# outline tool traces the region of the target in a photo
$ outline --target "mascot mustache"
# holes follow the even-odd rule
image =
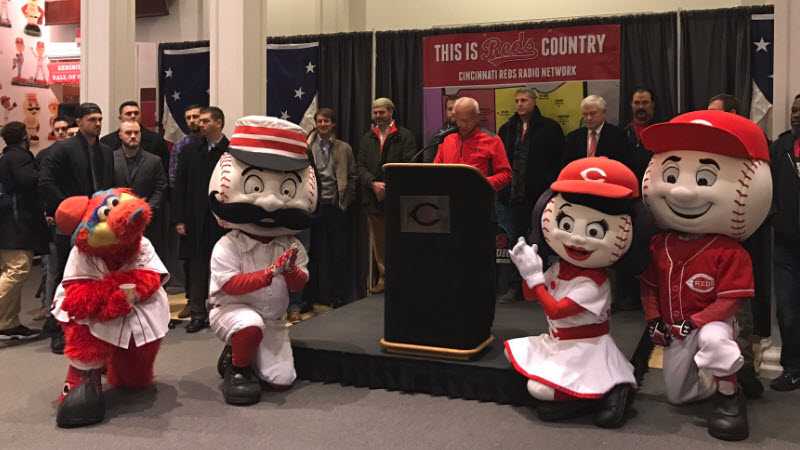
[[[305,211],[295,208],[278,210],[271,212],[267,211],[260,207],[253,204],[240,202],[236,203],[222,203],[218,201],[216,197],[217,191],[212,191],[209,195],[209,201],[211,210],[221,219],[234,224],[251,224],[267,228],[277,228],[281,227],[293,230],[302,230],[309,227],[311,219],[311,214]],[[271,219],[275,222],[261,222],[265,219]]]

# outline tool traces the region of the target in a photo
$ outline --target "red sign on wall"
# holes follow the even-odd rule
[[[518,84],[539,82],[580,80],[616,80],[620,78],[620,25],[599,25],[489,33],[474,33],[432,36],[423,39],[424,87],[435,87]]]
[[[80,61],[62,61],[58,62],[53,62],[48,64],[49,84],[80,84]]]

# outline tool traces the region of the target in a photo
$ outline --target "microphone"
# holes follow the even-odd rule
[[[446,128],[441,130],[435,135],[433,136],[432,141],[437,140],[443,141],[444,138],[448,135],[459,131],[458,127],[454,125],[451,125]]]
[[[418,158],[424,154],[427,150],[435,148],[439,146],[443,142],[445,137],[459,131],[458,127],[454,125],[451,125],[446,128],[441,130],[432,137],[430,143],[419,151],[411,158],[410,162],[417,162]]]

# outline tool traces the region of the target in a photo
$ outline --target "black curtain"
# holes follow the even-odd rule
[[[681,111],[688,111],[705,108],[711,96],[722,93],[733,94],[739,101],[742,108],[738,113],[749,117],[751,89],[750,49],[752,45],[750,37],[750,24],[753,8],[735,8],[707,11],[687,11],[681,13],[683,70],[682,75],[682,98]]]
[[[414,133],[417,143],[421,146],[423,142],[422,132],[423,128],[422,36],[423,32],[414,30],[408,31],[393,31],[376,33],[376,97],[388,97],[394,101],[396,108],[394,117],[400,125],[406,127]]]
[[[368,130],[371,121],[372,49],[372,33],[368,32],[323,35],[282,37],[270,38],[267,42],[276,44],[292,43],[319,42],[320,48],[318,99],[318,107],[332,107],[336,112],[337,136],[351,145],[356,156],[358,143],[362,134]],[[350,226],[349,259],[350,263],[346,275],[351,282],[350,300],[366,297],[367,278],[369,271],[369,236],[365,215],[360,211],[361,201],[358,197],[350,209]],[[324,302],[329,299],[316,299]]]
[[[674,13],[627,16],[620,18],[621,28],[621,67],[619,111],[620,125],[624,126],[632,119],[631,115],[630,100],[634,90],[638,87],[647,87],[654,92],[656,103],[656,121],[667,120],[677,114],[677,19]]]

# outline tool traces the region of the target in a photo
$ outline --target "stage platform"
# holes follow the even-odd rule
[[[351,386],[424,393],[436,396],[443,396],[524,406],[535,403],[525,388],[525,379],[513,370],[503,354],[503,342],[508,339],[544,333],[547,327],[543,312],[537,303],[525,302],[497,305],[493,330],[496,339],[478,359],[471,361],[442,360],[386,353],[380,348],[379,341],[383,336],[384,303],[382,295],[374,295],[349,304],[293,326],[290,331],[297,372],[300,379]],[[620,312],[611,317],[611,333],[621,350],[629,356],[633,353],[644,327],[642,312]]]

